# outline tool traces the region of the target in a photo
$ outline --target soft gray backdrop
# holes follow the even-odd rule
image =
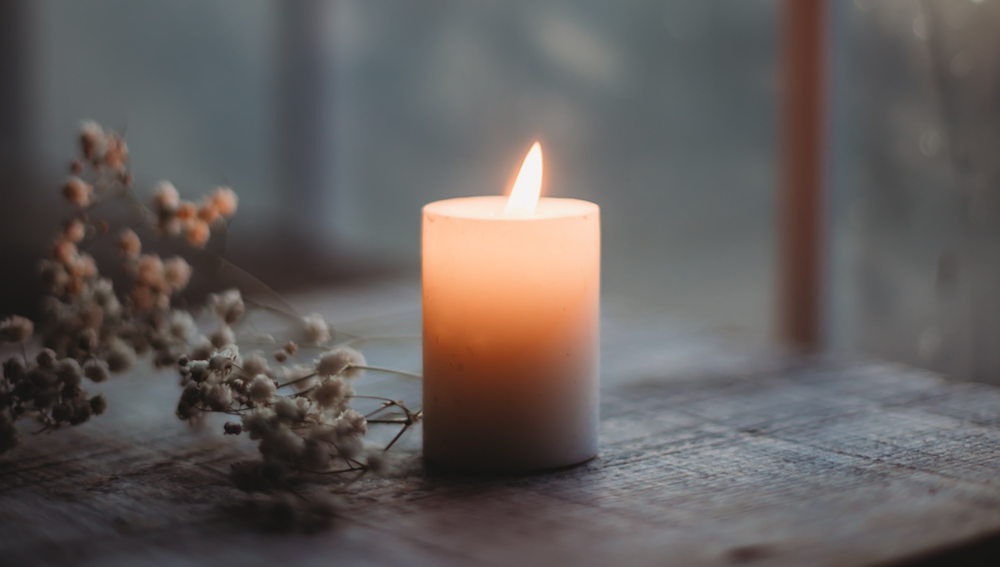
[[[36,199],[27,205],[31,227],[42,243],[55,226],[55,218],[39,216],[61,180],[78,119],[90,117],[127,132],[139,191],[166,177],[186,195],[195,196],[221,182],[231,183],[241,196],[241,210],[230,234],[226,254],[267,281],[300,286],[319,284],[355,263],[418,267],[420,206],[435,199],[505,192],[530,142],[541,139],[546,155],[546,193],[597,201],[604,217],[604,291],[659,310],[764,339],[771,321],[776,33],[776,3],[770,0],[677,0],[472,2],[193,0],[141,4],[125,0],[39,0],[24,4],[28,141]]]

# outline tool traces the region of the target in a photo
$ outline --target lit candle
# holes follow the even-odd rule
[[[528,154],[509,198],[498,196],[461,198],[435,202],[424,206],[422,231],[424,415],[424,456],[433,463],[468,469],[499,471],[526,471],[558,467],[586,461],[597,454],[599,355],[600,207],[587,201],[539,197],[542,174],[542,151],[536,142]]]

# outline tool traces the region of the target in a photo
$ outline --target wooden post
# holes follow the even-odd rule
[[[778,206],[779,320],[778,338],[798,350],[814,350],[821,344],[821,285],[824,243],[823,233],[824,217],[823,183],[825,168],[825,121],[827,18],[828,5],[824,0],[784,0],[782,4],[780,54],[782,88],[779,110],[780,157]]]
[[[13,312],[34,318],[43,291],[38,284],[36,268],[42,244],[35,215],[44,210],[41,206],[35,171],[28,165],[32,163],[28,131],[30,126],[29,99],[31,73],[28,67],[30,52],[34,47],[30,33],[30,0],[0,0],[0,276],[0,313],[3,317]],[[46,233],[44,242],[50,237]]]

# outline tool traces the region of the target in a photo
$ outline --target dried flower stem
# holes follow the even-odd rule
[[[394,369],[382,367],[365,365],[353,365],[350,367],[361,370],[368,370],[389,373],[419,380],[424,379],[420,374]]]
[[[294,385],[316,377],[319,375],[315,372],[307,375],[284,383],[277,385],[276,388],[280,388]]]

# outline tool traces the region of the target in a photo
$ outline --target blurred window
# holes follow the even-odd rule
[[[776,2],[772,0],[682,0],[461,2],[198,0],[146,3],[123,0],[30,1],[33,72],[32,135],[39,169],[57,183],[79,119],[90,117],[127,132],[140,192],[165,177],[193,196],[225,180],[241,195],[241,210],[228,241],[236,261],[257,262],[276,241],[266,235],[291,230],[310,243],[414,267],[418,266],[420,206],[436,199],[506,192],[526,149],[539,138],[546,155],[546,194],[594,200],[602,206],[604,286],[607,297],[629,298],[650,308],[766,337],[772,318]]]
[[[943,371],[956,378],[1000,383],[1000,349],[994,344],[1000,337],[1000,160],[1000,34],[1000,3],[993,0],[859,0],[836,3],[835,126],[833,173],[833,242],[831,328],[835,345]]]

